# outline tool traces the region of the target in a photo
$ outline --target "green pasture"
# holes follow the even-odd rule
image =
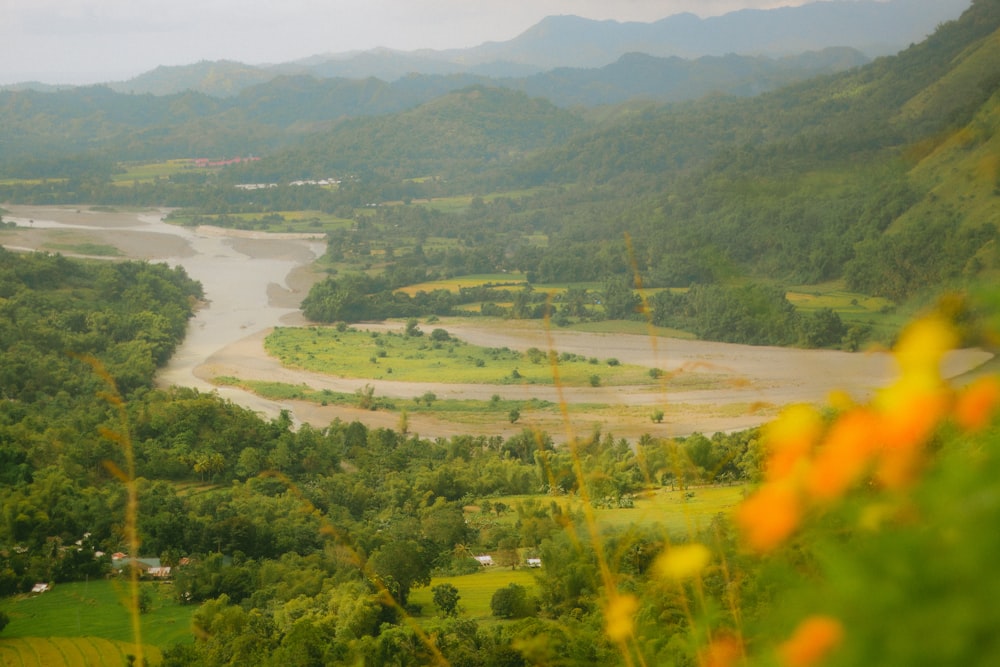
[[[120,667],[128,664],[128,656],[137,657],[136,644],[121,642],[95,637],[23,637],[0,639],[0,665],[7,667],[74,667],[82,665],[89,667]],[[162,657],[160,651],[155,647],[146,645],[143,651],[143,657],[152,665],[158,664]]]
[[[695,535],[707,528],[716,515],[729,513],[744,499],[747,489],[744,485],[726,486],[690,486],[684,489],[663,487],[643,492],[634,497],[634,507],[609,509],[599,508],[592,509],[595,522],[599,530],[624,530],[638,526],[660,528],[674,540]],[[502,502],[511,508],[501,519],[514,523],[517,519],[517,509],[524,504],[537,505],[540,500],[545,505],[554,501],[567,513],[580,514],[583,509],[583,502],[579,496],[550,496],[524,495],[520,496],[504,496],[490,499],[492,503]]]
[[[473,195],[455,195],[446,197],[436,197],[430,200],[414,200],[413,204],[422,206],[445,213],[453,213],[465,211],[477,197]],[[489,202],[499,198],[519,199],[551,190],[550,188],[543,188],[539,187],[512,191],[496,192],[478,197],[485,202]]]
[[[459,592],[459,606],[463,616],[476,619],[492,618],[490,603],[494,592],[513,583],[526,587],[530,595],[535,593],[537,586],[533,570],[523,568],[514,570],[497,566],[485,568],[479,572],[467,575],[439,577],[433,577],[429,586],[412,589],[408,602],[413,606],[419,606],[423,616],[432,616],[439,612],[433,604],[433,587],[445,583],[453,584]]]
[[[554,385],[552,364],[546,351],[519,352],[504,348],[487,348],[475,346],[455,339],[434,340],[430,331],[421,336],[408,336],[401,332],[371,332],[355,329],[278,327],[265,340],[265,349],[285,365],[336,376],[418,382],[473,384],[533,384]],[[564,386],[598,386],[655,385],[659,382],[645,366],[617,364],[614,360],[557,353],[559,380]]]
[[[49,591],[39,595],[0,599],[0,609],[9,615],[10,622],[0,639],[0,647],[11,638],[54,637],[99,638],[116,642],[134,643],[131,617],[127,606],[129,585],[126,579],[101,580],[57,584]],[[196,606],[180,606],[172,597],[172,584],[159,582],[141,582],[153,595],[152,609],[141,616],[142,644],[164,648],[191,639],[191,618]]]
[[[174,159],[158,162],[133,162],[119,163],[119,172],[112,175],[112,182],[117,185],[127,185],[137,182],[147,183],[181,173],[205,173],[211,171],[211,168],[198,167],[189,159]]]

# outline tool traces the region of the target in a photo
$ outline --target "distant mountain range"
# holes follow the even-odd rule
[[[639,53],[662,58],[673,57],[688,59],[735,54],[773,59],[836,47],[856,49],[870,58],[894,53],[912,43],[921,41],[942,22],[957,18],[971,0],[839,0],[766,10],[743,10],[703,19],[691,14],[677,14],[652,23],[600,21],[571,16],[550,16],[510,41],[485,43],[468,49],[401,51],[387,49],[318,55],[287,63],[255,66],[229,61],[203,62],[185,66],[160,67],[129,80],[108,85],[118,92],[164,95],[190,89],[223,98],[282,75],[309,75],[319,78],[377,78],[390,83],[412,74],[443,75],[472,75],[496,79],[528,77],[558,68],[596,69],[616,63],[626,54]]]

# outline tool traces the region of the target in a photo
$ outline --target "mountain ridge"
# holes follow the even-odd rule
[[[676,14],[650,23],[587,19],[572,15],[548,16],[511,40],[490,42],[464,49],[400,51],[382,47],[364,51],[318,54],[284,63],[253,65],[224,60],[173,66],[162,66],[128,80],[105,84],[119,92],[168,94],[190,89],[223,97],[284,74],[311,74],[320,78],[377,78],[391,82],[414,73],[440,75],[465,74],[495,78],[526,77],[563,67],[598,68],[612,64],[626,54],[636,52],[659,57],[676,56],[691,60],[706,56],[744,55],[778,57],[835,47],[852,47],[870,58],[893,53],[928,35],[940,22],[954,18],[969,4],[969,0],[854,0],[850,2],[826,0],[799,6],[762,10],[741,10],[703,19],[689,13]],[[18,84],[16,88],[39,87],[43,84]]]

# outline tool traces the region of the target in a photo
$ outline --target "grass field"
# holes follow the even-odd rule
[[[536,588],[535,571],[527,569],[514,570],[494,566],[473,574],[456,576],[432,578],[429,586],[413,589],[409,601],[410,605],[421,606],[422,616],[434,616],[438,611],[433,603],[432,587],[449,582],[458,589],[460,597],[459,606],[462,611],[462,616],[479,620],[492,618],[490,602],[495,591],[514,582],[528,589],[529,594],[534,594]]]
[[[130,185],[135,182],[146,183],[152,182],[159,178],[164,178],[181,173],[207,173],[213,170],[206,167],[196,167],[191,159],[174,159],[157,162],[147,162],[119,163],[121,171],[112,175],[112,182],[117,185]]]
[[[594,516],[599,529],[623,529],[635,526],[658,527],[675,539],[692,535],[707,527],[716,515],[729,513],[745,497],[746,487],[742,485],[727,486],[693,486],[683,490],[679,489],[661,488],[648,491],[638,495],[632,508],[594,509]],[[524,502],[541,500],[545,503],[556,502],[566,511],[581,511],[583,502],[576,496],[507,496],[490,500],[504,503],[515,510],[502,515],[512,522],[516,521],[516,508]]]
[[[349,329],[341,331],[331,328],[294,328],[282,327],[274,330],[265,340],[265,348],[285,365],[336,376],[418,382],[430,379],[438,383],[483,384],[530,384],[549,385],[553,383],[553,370],[545,352],[525,353],[504,349],[478,347],[454,339],[434,340],[431,335],[413,336],[390,332],[384,333]],[[586,386],[659,385],[659,380],[646,367],[617,363],[613,360],[560,353],[558,365],[560,382],[566,386]]]
[[[115,641],[94,637],[57,637],[53,638],[25,637],[0,639],[0,664],[4,667],[75,667],[79,666],[94,667],[121,667],[128,664],[128,656],[137,656],[136,644]],[[156,647],[146,646],[143,651],[143,656],[150,665],[158,664],[162,657],[160,652]]]
[[[113,642],[134,643],[131,618],[124,602],[127,595],[127,582],[120,580],[100,580],[95,581],[58,584],[49,591],[40,595],[0,599],[0,609],[10,615],[10,622],[0,639],[0,647],[6,646],[11,639],[44,638],[97,638]],[[179,643],[191,640],[191,617],[196,607],[179,605],[172,598],[172,586],[164,583],[142,583],[153,592],[153,608],[141,617],[142,644],[163,648]]]

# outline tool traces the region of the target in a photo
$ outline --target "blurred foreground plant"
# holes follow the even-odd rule
[[[793,404],[763,430],[763,483],[736,509],[732,524],[723,518],[685,544],[666,544],[650,572],[657,585],[639,600],[623,590],[606,591],[606,634],[621,647],[627,638],[638,650],[624,656],[626,664],[696,664],[700,667],[858,665],[1000,665],[1000,578],[993,573],[1000,550],[1000,427],[996,418],[1000,395],[1000,381],[995,374],[980,373],[953,386],[944,380],[940,371],[945,354],[969,338],[970,318],[956,317],[956,301],[905,328],[893,350],[899,376],[864,404],[834,393],[827,408]],[[981,319],[977,335],[995,348],[997,323]]]

